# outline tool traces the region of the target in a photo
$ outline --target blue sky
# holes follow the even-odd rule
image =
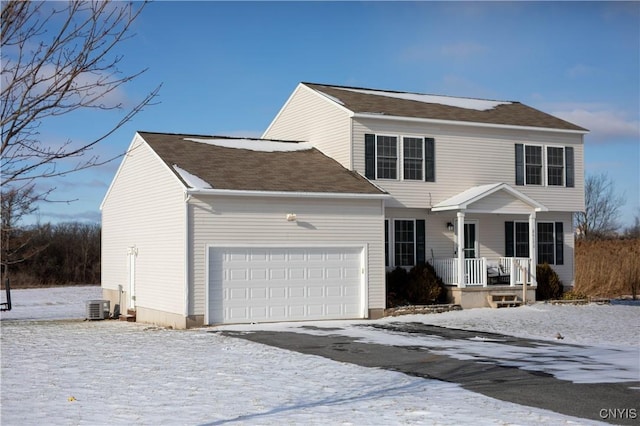
[[[137,130],[183,133],[260,136],[300,81],[446,95],[519,101],[592,130],[585,138],[585,162],[587,175],[604,172],[614,181],[617,192],[626,198],[621,220],[628,227],[640,213],[640,2],[210,2],[156,2],[147,6],[135,26],[136,36],[122,45],[123,72],[150,69],[117,95],[131,104],[162,82],[158,104],[146,109],[92,152],[105,158],[123,153]],[[57,188],[52,197],[59,200],[77,200],[70,203],[49,203],[41,206],[37,220],[51,222],[74,220],[100,221],[99,206],[120,162],[116,161],[101,167],[47,182]],[[118,119],[114,113],[86,111],[45,123],[40,131],[51,141],[88,140]]]

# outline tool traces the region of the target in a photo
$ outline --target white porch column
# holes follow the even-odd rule
[[[536,275],[537,259],[537,246],[536,241],[537,241],[536,218],[536,213],[534,210],[529,216],[529,233],[530,231],[529,239],[530,267],[530,275],[528,280],[531,285],[537,285]]]
[[[458,285],[459,288],[465,288],[466,286],[465,268],[464,261],[464,220],[465,214],[462,210],[457,213],[457,250],[458,248],[457,257]]]

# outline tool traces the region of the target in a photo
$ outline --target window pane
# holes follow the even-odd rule
[[[377,145],[376,149],[377,155],[377,178],[388,179],[397,179],[397,138],[388,136],[377,136]]]
[[[415,266],[415,244],[414,221],[406,221],[400,220],[395,222],[395,246],[394,244],[395,252],[395,266]]]
[[[529,258],[529,228],[528,223],[520,222],[515,222],[515,257],[522,257]]]
[[[542,147],[538,146],[525,146],[526,182],[527,184],[542,185]]]
[[[548,184],[556,186],[564,186],[564,149],[559,147],[547,147],[548,177]]]
[[[424,143],[422,138],[403,138],[404,146],[403,150],[404,164],[404,179],[413,180],[422,180],[423,148]]]
[[[554,264],[554,223],[538,223],[538,263],[541,264],[543,263]]]

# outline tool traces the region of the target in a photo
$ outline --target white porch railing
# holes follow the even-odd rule
[[[530,259],[526,258],[502,257],[496,263],[500,265],[500,280],[508,278],[508,285],[512,286],[521,285],[525,282],[524,277],[525,271],[529,271]],[[487,271],[488,262],[487,258],[464,258],[465,286],[485,286],[489,285],[488,269]],[[445,284],[452,285],[459,285],[457,264],[458,258],[441,258],[430,261],[435,271]],[[526,281],[529,283],[533,282],[530,275]]]

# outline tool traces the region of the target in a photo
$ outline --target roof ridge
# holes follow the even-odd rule
[[[210,135],[202,134],[186,133],[164,132],[157,132],[151,131],[137,130],[136,133],[144,134],[161,135],[174,136],[178,137],[193,138],[214,138],[218,139],[239,140],[264,141],[269,142],[294,143],[306,143],[309,141],[295,140],[273,139],[268,139],[257,137],[234,136],[224,135]]]
[[[505,102],[522,104],[518,101],[517,101],[482,98],[478,97],[471,97],[447,95],[412,91],[408,91],[384,89],[366,87],[348,86],[319,83],[307,82],[301,82],[302,84],[329,87],[338,89],[355,90],[365,90],[385,93],[406,94],[433,96],[449,98],[462,99],[497,102]]]

